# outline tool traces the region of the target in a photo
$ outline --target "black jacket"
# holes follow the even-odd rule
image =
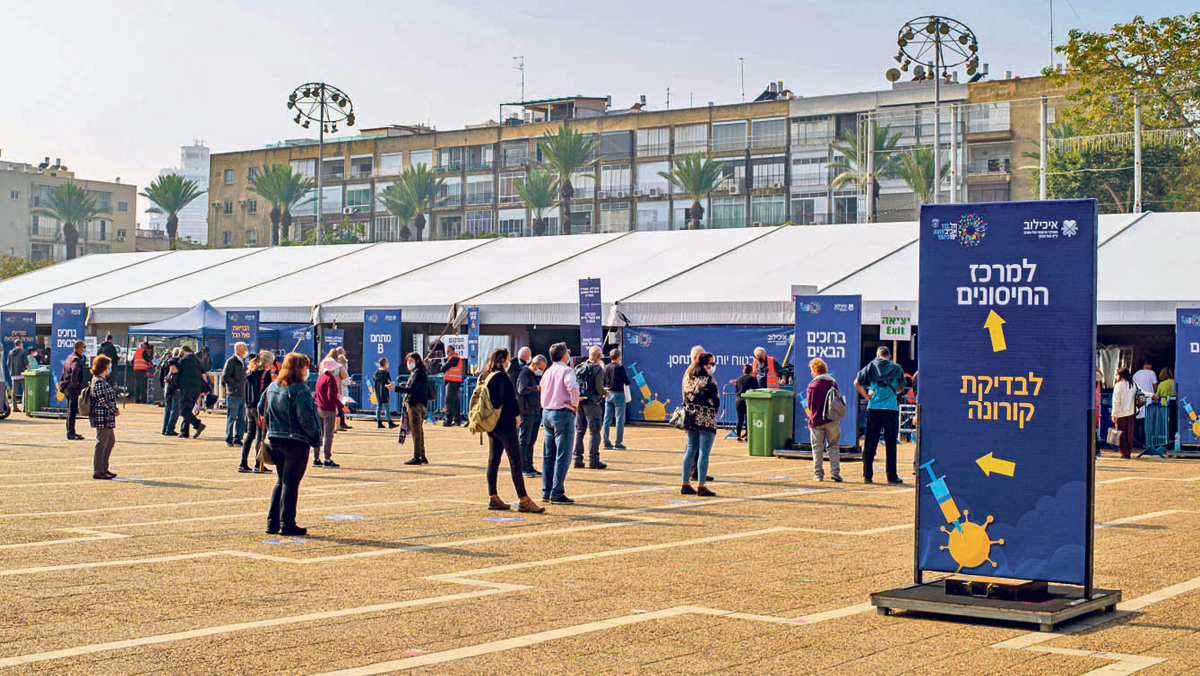
[[[539,415],[541,411],[541,401],[539,387],[541,377],[527,367],[520,370],[516,383],[516,393],[518,397],[519,412],[521,416],[534,415]]]
[[[262,395],[271,384],[270,370],[266,368],[263,368],[246,374],[246,406],[248,411],[257,411]]]
[[[753,375],[742,375],[737,380],[735,386],[738,400],[742,399],[743,395],[747,392],[758,388],[758,379]]]
[[[404,384],[397,384],[394,390],[408,395],[408,402],[410,406],[423,405],[427,405],[428,401],[428,388],[429,380],[427,371],[423,368],[419,368],[410,374],[408,382]]]
[[[390,391],[386,386],[392,382],[389,371],[381,367],[374,373],[373,384],[376,400],[380,404],[385,404],[390,403]]]
[[[223,368],[222,375],[222,383],[226,389],[227,396],[244,396],[246,385],[246,369],[242,359],[235,354],[229,357]]]
[[[494,432],[516,430],[516,420],[519,414],[519,408],[515,389],[512,382],[508,377],[506,372],[497,370],[488,382],[487,387],[492,407],[499,410],[500,414]]]
[[[603,384],[606,390],[612,393],[623,394],[626,386],[630,383],[627,373],[623,364],[614,363],[610,363],[604,367],[604,375]]]
[[[119,361],[119,354],[116,346],[111,342],[105,341],[100,344],[97,350],[98,354],[106,356],[111,360],[111,368],[115,369]]]
[[[69,396],[77,396],[82,390],[86,380],[84,363],[85,357],[77,352],[72,352],[65,361],[62,373],[60,374],[59,391],[65,393]]]
[[[206,382],[200,360],[193,354],[186,354],[179,359],[177,364],[179,389],[187,395],[197,395],[205,390]]]
[[[528,366],[528,362],[523,362],[516,359],[511,359],[507,371],[507,373],[512,383],[516,384],[521,373]]]

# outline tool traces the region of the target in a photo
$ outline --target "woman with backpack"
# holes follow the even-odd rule
[[[499,498],[497,487],[499,466],[502,455],[507,455],[512,480],[519,499],[518,512],[541,513],[546,510],[534,502],[527,494],[522,472],[523,468],[518,442],[517,430],[519,414],[519,407],[515,388],[506,372],[510,354],[506,348],[496,348],[492,353],[484,370],[485,374],[478,387],[485,388],[493,410],[498,413],[491,430],[486,431],[489,441],[489,454],[487,468],[487,478],[489,494],[488,510],[508,510],[512,507]],[[472,415],[475,413],[475,397],[473,397]]]
[[[90,408],[87,414],[91,425],[96,431],[96,443],[94,451],[94,468],[93,479],[102,480],[113,480],[117,475],[109,471],[109,459],[115,443],[116,417],[121,414],[117,406],[115,389],[105,380],[112,363],[108,356],[100,355],[93,360],[91,371],[93,378],[89,389],[84,391],[89,400]]]
[[[840,396],[836,381],[828,372],[827,364],[821,358],[814,358],[809,365],[813,379],[807,387],[808,421],[813,457],[814,481],[824,481],[823,456],[829,454],[831,478],[834,482],[843,482],[840,473],[840,420],[826,420],[827,403],[829,396]]]
[[[406,356],[406,367],[410,375],[406,384],[394,384],[395,391],[406,395],[406,406],[404,413],[408,428],[407,434],[412,437],[414,454],[412,458],[403,464],[410,465],[418,465],[427,464],[423,431],[423,424],[430,395],[430,382],[424,362],[418,352],[412,352]]]
[[[1118,448],[1121,457],[1127,459],[1131,458],[1132,444],[1135,428],[1135,422],[1137,410],[1136,399],[1136,388],[1132,382],[1132,377],[1128,368],[1120,368],[1117,373],[1117,381],[1113,389],[1112,398],[1112,421],[1120,433]]]
[[[720,406],[720,391],[713,376],[715,372],[715,360],[711,353],[703,352],[693,360],[684,377],[682,388],[682,406],[692,415],[687,431],[687,446],[683,461],[681,494],[709,497],[717,495],[705,486],[710,452],[715,440],[717,425],[717,416]],[[698,487],[693,490],[690,481],[694,468],[698,479]]]

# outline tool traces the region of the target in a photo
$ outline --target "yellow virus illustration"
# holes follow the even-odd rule
[[[969,510],[964,510],[964,520],[960,525],[960,529],[950,530],[943,526],[940,530],[948,535],[948,545],[939,547],[943,550],[949,550],[951,556],[959,566],[957,573],[964,568],[971,568],[981,565],[985,562],[990,563],[994,569],[998,564],[990,558],[991,545],[1004,545],[1003,538],[992,542],[987,534],[986,529],[994,520],[990,514],[982,524],[970,523]]]
[[[652,398],[646,401],[643,411],[644,418],[649,421],[667,420],[668,418],[666,411],[666,404],[670,403],[669,399],[661,402],[656,399],[657,395],[651,395]]]

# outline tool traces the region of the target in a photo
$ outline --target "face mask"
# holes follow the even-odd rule
[[[303,372],[303,380],[306,381],[308,380],[310,373],[309,369],[304,369]]]
[[[710,365],[705,367],[705,369],[708,375],[711,375],[715,373],[715,366]]]
[[[537,369],[534,371],[535,375],[539,376],[539,377],[543,375],[544,372],[543,369]]]
[[[406,363],[407,368],[411,371],[415,370],[416,366],[416,364],[415,363],[410,361]]]

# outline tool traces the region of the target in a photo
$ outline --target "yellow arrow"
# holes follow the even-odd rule
[[[977,463],[987,476],[994,472],[1005,476],[1012,477],[1015,471],[1015,463],[999,459],[993,457],[993,453],[989,453],[977,459]]]
[[[1002,325],[1006,323],[994,310],[989,310],[989,314],[984,324],[984,328],[989,330],[993,351],[997,352],[1006,350],[1006,342],[1003,331]]]

